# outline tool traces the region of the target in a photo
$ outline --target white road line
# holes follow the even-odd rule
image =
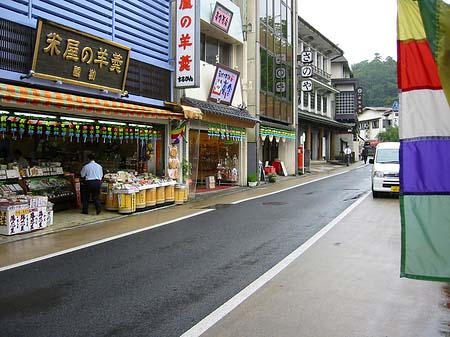
[[[346,209],[307,241],[290,254],[276,265],[237,294],[190,329],[181,335],[181,337],[198,337],[210,328],[243,302],[260,288],[272,279],[296,259],[300,256],[337,224],[366,198],[371,193],[367,193],[360,198]]]
[[[230,203],[232,204],[238,204],[247,201],[264,197],[274,194],[283,192],[292,189],[305,185],[329,178],[346,173],[349,171],[345,171],[322,177],[317,179],[302,183],[292,186],[279,190],[273,192],[269,192],[265,194],[247,198]]]
[[[28,260],[14,264],[2,267],[0,267],[0,272],[19,267],[40,261],[58,256],[79,250],[110,241],[114,240],[131,235],[141,232],[149,230],[172,223],[200,215],[214,210],[212,209],[205,209],[207,210],[202,210],[194,214],[189,215],[185,216],[165,222],[150,226],[114,236],[99,240],[86,244],[78,246],[50,254]]]

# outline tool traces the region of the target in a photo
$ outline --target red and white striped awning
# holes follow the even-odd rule
[[[165,109],[102,99],[62,93],[39,89],[0,83],[0,102],[3,107],[16,107],[29,105],[31,109],[40,110],[52,109],[53,112],[55,109],[74,114],[79,114],[79,116],[96,114],[102,117],[106,117],[158,119],[175,119],[180,120],[185,119],[186,112],[175,112]]]

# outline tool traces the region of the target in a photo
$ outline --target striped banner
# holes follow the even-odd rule
[[[450,5],[442,0],[398,0],[398,85],[400,97],[400,184],[401,188],[400,199],[402,234],[401,276],[416,279],[443,281],[450,281],[450,109],[449,104],[450,90]]]
[[[36,109],[45,110],[51,108],[63,110],[71,113],[82,114],[82,113],[104,115],[114,117],[114,116],[159,119],[175,119],[180,120],[184,119],[184,114],[173,112],[169,110],[147,106],[94,98],[56,92],[33,88],[24,87],[0,83],[0,101],[2,105],[15,107],[28,105]]]

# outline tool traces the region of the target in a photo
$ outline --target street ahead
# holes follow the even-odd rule
[[[331,221],[358,198],[370,189],[370,167],[365,167],[279,193],[235,204],[217,204],[211,212],[57,257],[1,272],[0,313],[1,336],[179,336],[283,259]]]

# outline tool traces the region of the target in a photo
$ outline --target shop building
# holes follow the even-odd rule
[[[298,66],[300,70],[298,75],[299,87],[298,114],[298,128],[299,152],[304,153],[304,165],[308,167],[309,160],[334,160],[341,157],[346,144],[353,141],[353,129],[355,122],[339,118],[351,115],[354,119],[356,111],[355,88],[353,88],[351,97],[344,102],[346,92],[341,92],[332,82],[332,61],[343,56],[343,51],[303,19],[298,17]],[[338,115],[336,109],[340,110]]]
[[[242,9],[234,2],[225,0],[219,2],[211,0],[199,0],[194,3],[198,6],[199,24],[198,30],[193,32],[198,38],[198,49],[192,51],[190,55],[198,60],[198,82],[190,84],[183,82],[176,85],[177,100],[183,107],[191,107],[199,109],[202,114],[202,120],[190,120],[186,126],[186,135],[181,142],[184,146],[183,152],[187,154],[191,173],[189,191],[196,191],[202,189],[216,189],[220,186],[234,186],[247,184],[247,136],[259,121],[255,116],[248,111],[243,89],[246,77],[246,63],[243,57],[244,50]],[[176,32],[180,46],[183,34]],[[179,47],[185,55],[184,47]],[[179,13],[181,6],[177,5]]]
[[[89,153],[94,151],[105,172],[127,171],[142,174],[146,173],[156,178],[179,180],[178,171],[169,169],[171,130],[186,119],[201,119],[200,110],[167,103],[173,101],[171,41],[171,14],[170,2],[140,1],[124,4],[120,2],[61,1],[57,3],[46,1],[37,2],[8,0],[0,3],[0,39],[2,47],[0,54],[0,103],[1,163],[7,172],[17,166],[12,154],[17,148],[29,162],[29,168],[20,168],[19,181],[24,193],[47,195],[57,208],[75,207],[77,203],[77,185],[72,185]],[[11,187],[9,176],[0,169],[0,184]]]
[[[244,19],[247,68],[248,77],[245,85],[249,111],[254,115],[259,118],[261,122],[249,136],[248,142],[249,170],[256,172],[260,163],[264,166],[276,165],[279,174],[297,174],[296,159],[296,126],[297,122],[296,81],[294,80],[297,69],[295,58],[296,42],[295,35],[297,1],[287,0],[254,1],[242,1],[246,5],[245,21]],[[281,166],[285,168],[284,172],[280,171]]]

